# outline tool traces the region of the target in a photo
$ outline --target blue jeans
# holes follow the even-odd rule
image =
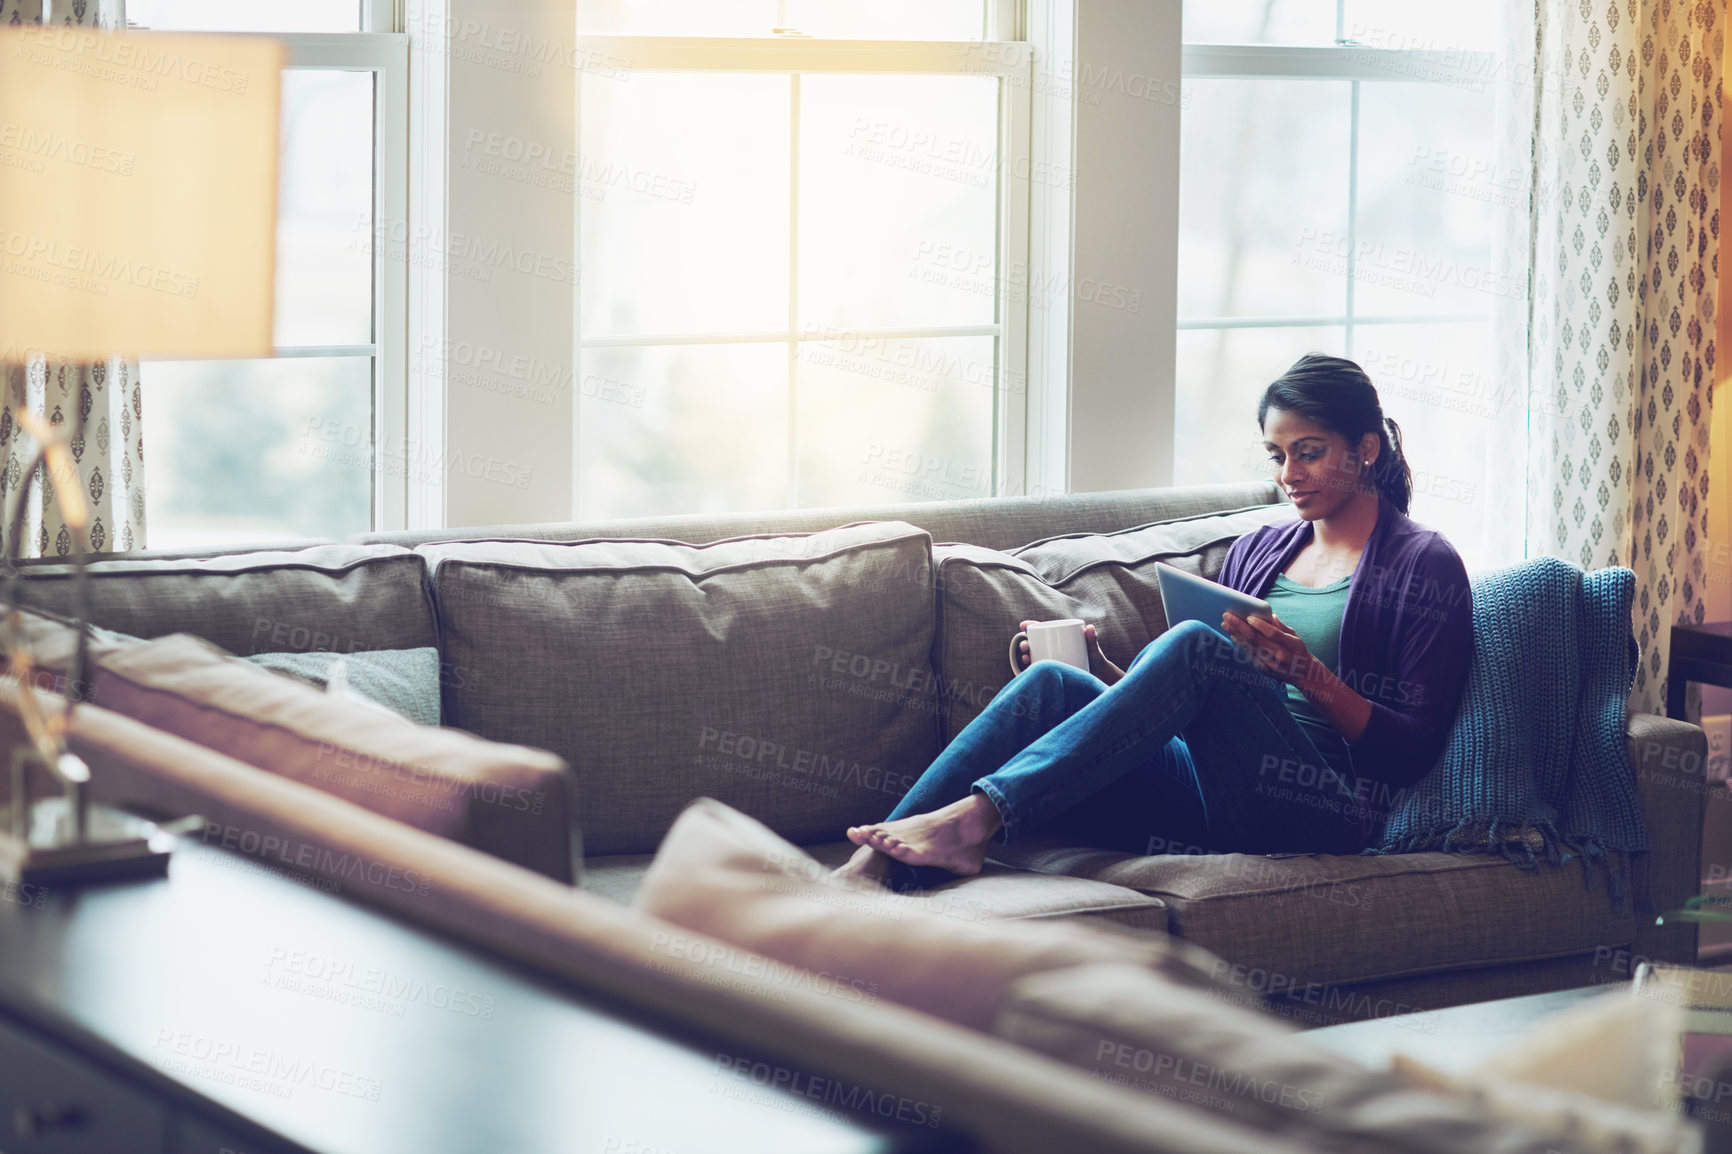
[[[1039,662],[1014,679],[938,757],[892,811],[889,820],[929,812],[979,791],[993,801],[1004,823],[1003,839],[1055,834],[1123,852],[1358,852],[1365,844],[1353,785],[1329,763],[1344,764],[1345,743],[1325,754],[1288,711],[1284,684],[1259,670],[1226,634],[1194,620],[1171,628],[1143,649],[1120,682],[1110,688],[1089,673],[1055,662]],[[924,868],[898,880],[904,884],[930,884],[948,875]]]

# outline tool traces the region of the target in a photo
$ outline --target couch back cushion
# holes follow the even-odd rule
[[[93,562],[89,567],[90,621],[101,626],[146,639],[181,632],[197,635],[235,654],[326,650],[342,652],[408,649],[437,645],[436,625],[425,585],[425,562],[410,550],[394,545],[325,545],[296,550],[253,552],[201,558],[141,559],[123,557]],[[69,565],[44,564],[27,566],[19,595],[22,604],[69,616],[72,608],[72,570]]]
[[[290,778],[432,833],[457,840],[562,881],[572,881],[573,844],[568,770],[558,758],[544,751],[480,740],[472,735],[415,723],[368,703],[326,693],[228,655],[199,638],[181,634],[109,649],[96,662],[92,693],[98,705],[284,777]]]
[[[929,536],[910,525],[894,522],[846,527],[803,536],[737,539],[698,547],[667,541],[485,542],[422,546],[429,559],[446,663],[471,675],[445,682],[445,722],[490,737],[551,749],[576,769],[586,853],[617,854],[650,852],[684,805],[701,794],[720,798],[796,841],[837,840],[847,825],[882,818],[931,760],[937,750],[936,681],[930,663],[933,628]]]
[[[1111,534],[1081,534],[1050,538],[1006,554],[968,545],[940,545],[933,550],[938,602],[935,660],[942,677],[942,739],[947,743],[972,721],[1010,679],[1008,643],[1021,621],[1075,617],[1094,622],[1106,656],[1122,667],[1167,627],[1154,570],[1158,561],[1213,579],[1220,571],[1231,543],[1259,526],[1293,520],[1290,506],[1258,506],[1241,510],[1135,527]]]

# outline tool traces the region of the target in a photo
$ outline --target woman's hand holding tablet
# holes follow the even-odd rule
[[[1285,682],[1299,686],[1302,690],[1314,680],[1320,666],[1297,633],[1274,617],[1244,618],[1229,612],[1223,615],[1220,628],[1251,656],[1253,662],[1259,670]]]

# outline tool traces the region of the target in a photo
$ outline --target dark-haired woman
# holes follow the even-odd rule
[[[884,821],[847,831],[859,849],[838,874],[886,879],[900,888],[980,871],[990,842],[1050,833],[1125,852],[1356,852],[1369,844],[1393,791],[1418,779],[1440,755],[1463,693],[1472,647],[1470,594],[1463,561],[1445,538],[1407,518],[1411,481],[1396,423],[1385,419],[1370,378],[1352,361],[1316,354],[1303,357],[1264,391],[1257,412],[1265,445],[1298,519],[1254,530],[1233,543],[1219,582],[1270,601],[1275,621],[1226,615],[1218,626],[1189,621],[1165,630],[1122,671],[1104,657],[1092,626],[1087,628],[1092,673],[1054,662],[1038,662],[1014,679],[940,755]]]

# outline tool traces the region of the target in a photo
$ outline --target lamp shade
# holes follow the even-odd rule
[[[85,27],[0,29],[0,360],[17,361],[35,353],[85,361],[118,354],[192,358],[268,356],[272,339],[281,45],[267,38],[103,33]]]

